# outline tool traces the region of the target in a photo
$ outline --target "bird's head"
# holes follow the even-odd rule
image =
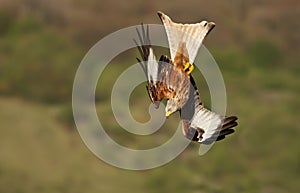
[[[155,108],[157,109],[159,108],[160,100],[159,101],[156,93],[156,89],[152,83],[147,85],[146,84],[147,91],[148,89],[148,94],[152,103],[153,103]]]
[[[178,101],[176,99],[172,98],[173,99],[169,99],[167,102],[165,110],[166,112],[166,117],[168,117],[172,114],[178,110],[179,110],[178,103]]]

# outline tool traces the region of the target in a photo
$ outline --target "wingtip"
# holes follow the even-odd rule
[[[236,122],[238,118],[237,116],[228,116],[230,117],[226,117],[224,121],[222,126],[222,130],[224,130],[235,127],[239,124]]]
[[[224,123],[225,121],[225,123],[232,122],[238,120],[238,117],[233,115],[231,116],[229,116],[225,117]]]

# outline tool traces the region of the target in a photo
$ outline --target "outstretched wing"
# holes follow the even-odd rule
[[[175,93],[175,90],[173,85],[169,83],[170,78],[173,73],[175,69],[173,65],[165,65],[172,63],[166,56],[161,56],[160,60],[158,63],[152,49],[149,34],[149,28],[147,25],[146,31],[142,24],[142,34],[137,28],[138,37],[140,41],[139,45],[136,40],[134,40],[141,56],[142,60],[138,58],[137,59],[146,75],[147,79],[147,88],[149,96],[156,108],[158,108],[159,104],[162,99],[168,99],[174,97]]]
[[[215,113],[203,107],[196,110],[196,113],[191,122],[190,129],[194,129],[197,131],[194,136],[194,140],[200,142],[200,143],[209,144],[217,140],[220,140],[225,138],[225,136],[234,132],[233,127],[237,126],[237,121],[236,123],[237,117],[235,116],[225,117]]]
[[[235,116],[224,117],[205,108],[202,103],[200,99],[199,92],[193,79],[192,76],[190,77],[192,86],[190,88],[190,95],[189,99],[181,111],[181,116],[183,127],[183,134],[191,140],[206,144],[209,144],[217,140],[225,139],[225,136],[234,132],[233,127],[237,126],[237,117]]]
[[[180,50],[180,48],[185,46],[186,48],[187,54],[186,52],[180,53],[182,54],[189,58],[189,62],[192,64],[194,61],[200,47],[204,39],[208,33],[212,30],[215,25],[213,22],[209,22],[203,21],[199,23],[191,24],[186,24],[176,23],[171,20],[168,16],[161,12],[158,12],[158,14],[163,23],[166,30],[167,35],[170,48],[171,56],[172,61],[174,61],[178,50]],[[180,51],[184,51],[186,50],[182,50]]]

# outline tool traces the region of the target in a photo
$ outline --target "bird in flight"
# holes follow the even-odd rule
[[[163,54],[157,62],[151,45],[148,26],[145,28],[142,24],[141,32],[137,29],[140,44],[134,39],[142,59],[137,58],[147,78],[147,91],[152,102],[157,109],[160,103],[163,99],[167,99],[166,110],[165,108],[167,118],[176,111],[180,111],[180,117],[182,122],[183,134],[190,140],[205,144],[209,144],[217,140],[224,139],[226,135],[230,134],[234,132],[232,128],[237,125],[237,116],[226,116],[220,115],[205,108],[201,102],[200,95],[193,78],[191,74],[194,68],[193,64],[199,49],[208,33],[214,28],[215,24],[212,22],[203,21],[199,23],[191,24],[174,23],[168,16],[161,12],[157,12],[165,28],[167,34],[170,50],[171,58]]]

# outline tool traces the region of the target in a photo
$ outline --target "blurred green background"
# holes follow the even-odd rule
[[[7,193],[56,192],[125,192],[190,192],[262,192],[266,193],[295,192],[300,191],[300,125],[299,121],[300,109],[300,65],[300,21],[300,2],[296,0],[257,0],[207,1],[177,0],[164,2],[156,0],[151,1],[51,0],[0,0],[0,147],[0,192]],[[165,166],[146,171],[129,171],[115,168],[101,161],[92,154],[83,143],[73,123],[71,104],[72,85],[76,70],[85,53],[99,40],[110,33],[122,28],[142,23],[161,23],[155,12],[160,10],[171,16],[175,22],[196,22],[204,19],[215,22],[217,26],[209,35],[205,44],[215,58],[223,74],[227,89],[228,105],[227,113],[239,116],[239,124],[235,134],[218,143],[204,156],[198,156],[199,145],[193,143],[177,158]],[[116,122],[110,108],[110,90],[117,76],[126,68],[135,63],[136,51],[129,51],[114,59],[100,79],[101,84],[97,90],[97,104],[99,116],[108,132],[115,140],[129,147],[146,148],[162,143],[174,133],[175,129],[172,125],[178,124],[178,118],[170,119],[165,127],[153,136],[145,137],[131,135],[123,131]],[[145,121],[149,119],[148,112],[143,110],[149,106],[149,100],[143,84],[136,89],[131,98],[136,104],[130,106],[136,120]],[[204,102],[210,106],[208,91],[200,74],[195,71],[195,76],[199,87],[203,89],[201,94]],[[105,84],[106,92],[100,89]]]

